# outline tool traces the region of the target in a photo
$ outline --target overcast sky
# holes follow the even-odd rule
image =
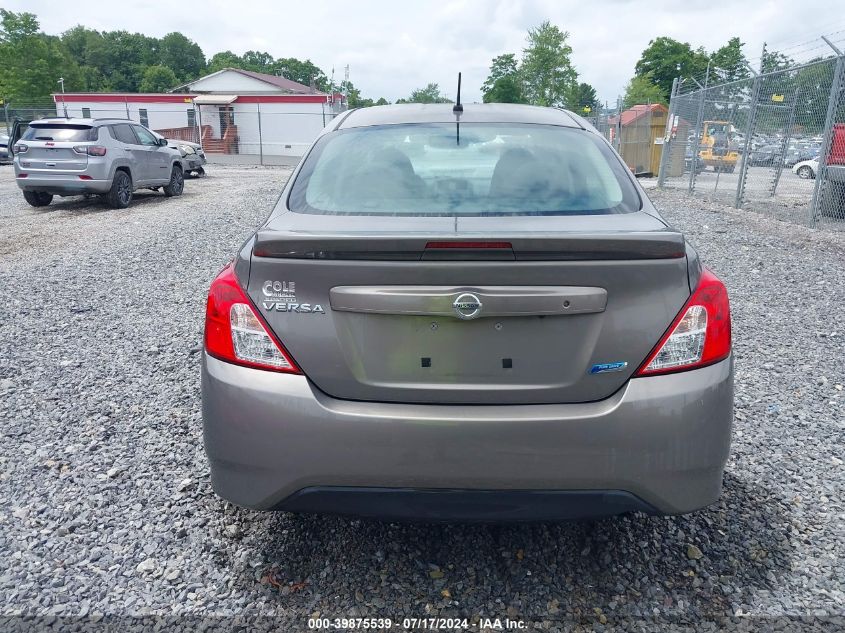
[[[547,19],[570,33],[574,64],[581,80],[594,85],[601,100],[614,101],[632,75],[635,62],[652,37],[666,35],[712,51],[736,34],[746,43],[746,56],[758,59],[763,41],[778,48],[806,42],[822,34],[838,33],[834,37],[845,42],[845,18],[842,0],[765,1],[749,0],[651,0],[443,0],[439,1],[391,0],[324,1],[212,0],[182,2],[154,0],[90,1],[2,0],[3,8],[36,13],[45,32],[57,34],[79,23],[100,30],[129,30],[159,37],[176,30],[200,44],[207,57],[226,49],[240,54],[249,49],[267,51],[275,57],[309,58],[329,75],[334,66],[336,81],[342,79],[344,66],[350,65],[350,78],[365,96],[393,101],[430,82],[439,83],[444,94],[454,97],[457,71],[463,71],[464,101],[481,101],[481,87],[493,56],[508,52],[521,53],[527,29]],[[801,55],[808,46],[794,48]]]

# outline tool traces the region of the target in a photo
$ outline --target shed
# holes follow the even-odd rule
[[[622,112],[621,116],[619,137],[619,151],[623,159],[635,175],[656,175],[659,170],[663,138],[665,133],[668,110],[661,104],[643,104],[634,106]],[[609,121],[610,125],[617,125],[616,116]]]

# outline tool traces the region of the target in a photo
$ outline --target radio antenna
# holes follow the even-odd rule
[[[453,112],[458,113],[463,112],[463,106],[461,102],[461,74],[459,71],[458,75],[457,96],[456,104],[453,107]]]

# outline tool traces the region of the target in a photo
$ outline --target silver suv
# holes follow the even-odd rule
[[[125,208],[131,202],[133,191],[140,188],[161,189],[166,196],[178,196],[183,192],[184,178],[179,150],[168,147],[167,140],[143,126],[124,119],[90,119],[59,118],[33,121],[13,147],[16,181],[28,203],[36,208],[50,204],[54,195],[66,196],[85,194],[101,195],[109,205],[115,208]]]

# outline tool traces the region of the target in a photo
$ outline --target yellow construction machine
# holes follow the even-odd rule
[[[733,144],[731,138],[733,127],[729,121],[704,121],[700,143],[699,160],[702,165],[712,167],[717,172],[733,172],[739,159],[739,154]]]

